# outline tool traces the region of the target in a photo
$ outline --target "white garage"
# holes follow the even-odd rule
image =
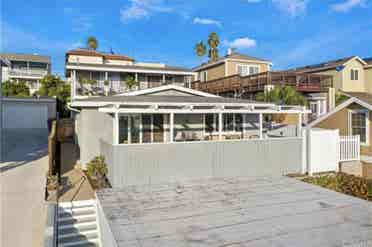
[[[48,119],[52,119],[56,118],[56,100],[53,98],[15,98],[9,97],[7,98],[3,98],[3,112],[2,110],[3,118],[3,129],[48,129]]]

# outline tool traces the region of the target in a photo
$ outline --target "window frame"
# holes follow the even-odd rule
[[[350,80],[353,81],[359,81],[359,79],[360,73],[358,68],[354,68],[350,69]]]
[[[365,109],[352,109],[348,110],[348,131],[349,135],[353,135],[352,130],[352,114],[364,113],[365,117],[366,124],[365,129],[366,127],[365,136],[366,134],[365,142],[360,141],[360,145],[363,146],[369,146],[370,142],[369,129],[369,110]]]
[[[242,76],[247,76],[252,74],[256,74],[260,73],[260,67],[259,65],[251,64],[238,63],[237,65],[236,63],[236,67],[235,69],[237,74],[241,75]],[[246,67],[247,74],[245,74],[239,73],[239,66],[242,67]],[[252,68],[256,68],[257,69],[257,73],[250,73],[250,69]]]

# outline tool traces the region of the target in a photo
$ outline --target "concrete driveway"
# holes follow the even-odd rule
[[[0,211],[1,227],[0,246],[43,246],[43,235],[45,220],[46,219],[44,197],[45,175],[47,171],[48,160],[47,153],[47,131],[34,129],[32,130],[22,130],[4,131],[3,148],[3,161],[0,165],[0,192],[1,196]]]

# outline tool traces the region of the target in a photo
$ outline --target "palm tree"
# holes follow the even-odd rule
[[[213,32],[209,34],[208,38],[209,52],[208,56],[210,60],[212,62],[217,60],[219,56],[218,53],[218,48],[217,48],[219,44],[219,38],[217,34],[218,33]]]
[[[98,43],[97,39],[93,36],[89,36],[91,37],[88,37],[87,42],[87,47],[92,50],[96,50],[98,47]]]
[[[206,51],[206,47],[204,43],[202,42],[204,41],[201,41],[197,43],[196,44],[194,48],[194,50],[195,54],[199,57],[200,61],[204,55],[205,57]]]
[[[269,91],[263,92],[256,94],[256,99],[257,101],[261,101],[279,104],[290,105],[307,105],[308,103],[305,97],[300,93],[296,91],[293,87],[288,86],[285,86],[281,87],[276,87],[273,89]]]

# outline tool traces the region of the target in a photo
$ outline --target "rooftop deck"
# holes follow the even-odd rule
[[[332,76],[326,75],[291,72],[285,71],[287,72],[265,72],[246,76],[234,75],[209,81],[205,82],[196,81],[192,83],[192,88],[198,90],[215,94],[232,92],[241,93],[255,93],[257,92],[264,91],[266,85],[283,86],[293,86],[297,91],[305,93],[326,92],[331,85],[332,87]]]
[[[245,178],[205,179],[182,182],[175,184],[164,184],[148,186],[134,186],[121,189],[110,189],[97,192],[98,203],[103,210],[107,223],[102,230],[109,226],[113,235],[109,238],[110,234],[103,236],[105,241],[115,241],[118,247],[139,246],[175,246],[182,247],[199,246],[267,246],[271,247],[286,246],[372,246],[372,204],[368,202],[302,182],[295,179],[284,177],[275,178]]]

